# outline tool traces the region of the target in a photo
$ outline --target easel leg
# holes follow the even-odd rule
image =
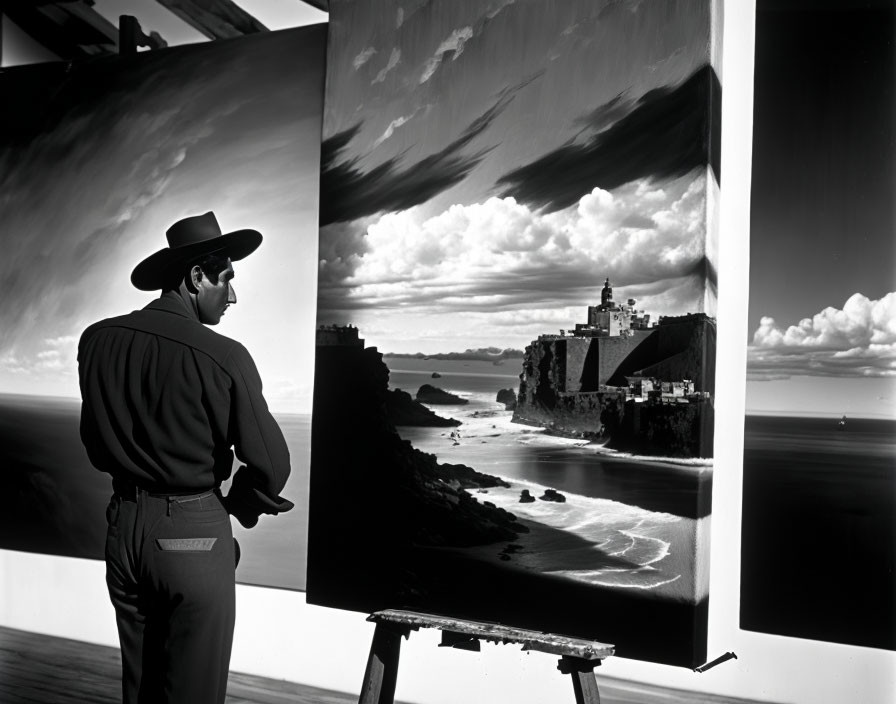
[[[600,660],[589,660],[567,656],[563,656],[557,668],[562,672],[571,675],[575,694],[576,704],[600,704],[600,696],[597,681],[593,669],[600,664]]]
[[[376,627],[371,647],[360,697],[359,704],[393,704],[396,685],[400,651],[401,638],[408,633],[407,629],[397,629],[385,624],[379,623]]]

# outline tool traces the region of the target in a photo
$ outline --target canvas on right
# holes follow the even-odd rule
[[[894,5],[890,0],[805,2],[760,0],[757,5],[748,372],[745,431],[740,625],[745,630],[875,648],[896,650],[896,529],[896,244],[894,79]]]

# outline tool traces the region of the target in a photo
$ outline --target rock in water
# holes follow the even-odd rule
[[[551,501],[561,503],[566,502],[566,497],[553,489],[546,489],[543,495],[539,497],[540,500],[547,501]]]
[[[517,400],[516,392],[512,389],[502,389],[497,392],[496,402],[505,404],[505,410],[513,410],[516,408]]]
[[[522,503],[528,503],[535,502],[535,497],[531,495],[530,491],[527,489],[523,489],[521,492],[519,502]]]
[[[419,389],[416,395],[416,400],[422,403],[434,405],[450,405],[467,404],[468,400],[428,384],[424,384]]]
[[[436,427],[453,427],[462,424],[459,420],[441,417],[425,406],[412,398],[410,394],[399,389],[388,390],[385,400],[385,407],[389,420],[397,426]]]

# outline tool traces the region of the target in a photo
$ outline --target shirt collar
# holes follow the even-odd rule
[[[185,318],[199,322],[194,314],[180,295],[175,291],[167,291],[162,293],[160,297],[154,300],[145,306],[144,310],[157,310],[178,315]]]

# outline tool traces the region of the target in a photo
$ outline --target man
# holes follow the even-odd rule
[[[260,513],[275,514],[291,509],[293,503],[279,496],[290,471],[287,445],[262,396],[262,384],[252,358],[242,345],[205,327],[217,324],[228,307],[236,302],[233,264],[258,248],[263,236],[253,229],[223,234],[212,212],[180,220],[167,231],[168,246],[139,263],[130,279],[139,290],[162,290],[161,296],[139,311],[98,322],[82,333],[78,357],[82,399],[81,436],[93,466],[112,475],[113,495],[107,510],[107,583],[116,614],[123,661],[122,687],[124,704],[224,703],[234,624],[236,549],[229,516],[234,515],[246,528],[256,525]],[[219,487],[231,474],[234,453],[244,465],[235,473],[229,494],[223,498]]]

